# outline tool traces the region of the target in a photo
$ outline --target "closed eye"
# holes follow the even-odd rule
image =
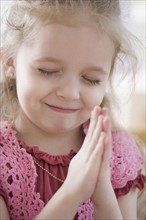
[[[88,84],[93,85],[99,85],[101,81],[97,79],[90,79],[83,76],[82,77]]]
[[[55,70],[50,70],[38,69],[38,71],[42,74],[47,76],[50,75],[50,76],[60,72],[61,71]]]

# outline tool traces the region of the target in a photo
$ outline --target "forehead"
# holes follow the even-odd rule
[[[32,56],[36,59],[39,59],[43,57],[51,56],[57,59],[64,59],[69,60],[67,59],[82,60],[95,60],[100,62],[100,60],[112,60],[114,53],[114,46],[112,42],[109,37],[100,30],[89,26],[69,26],[58,24],[50,24],[40,28],[35,36],[33,40],[28,47],[31,51]]]

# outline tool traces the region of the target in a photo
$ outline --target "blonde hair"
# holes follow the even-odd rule
[[[31,41],[39,29],[42,24],[46,25],[50,23],[61,23],[67,25],[79,26],[80,25],[91,25],[97,28],[100,28],[103,32],[109,36],[114,43],[115,47],[115,55],[111,71],[110,80],[114,74],[117,70],[117,66],[121,63],[125,68],[122,74],[126,75],[131,69],[134,77],[137,64],[137,58],[135,54],[132,50],[132,42],[133,37],[126,28],[125,28],[121,19],[119,0],[49,0],[14,0],[10,5],[10,6],[5,13],[4,19],[5,29],[2,36],[4,40],[3,44],[3,48],[1,48],[2,76],[0,92],[1,100],[1,115],[2,119],[14,120],[19,110],[19,106],[17,96],[15,79],[13,79],[6,74],[6,64],[10,58],[14,59],[18,49],[23,42],[27,41]]]

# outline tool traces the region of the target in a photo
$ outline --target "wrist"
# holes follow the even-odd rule
[[[94,209],[94,213],[95,219],[99,220],[103,219],[105,220],[114,219],[123,220],[123,218],[121,212],[121,211],[117,202],[118,201],[112,201],[112,198],[110,201],[105,204],[100,205],[96,206],[97,205],[93,204]]]
[[[102,185],[102,189],[99,189],[93,193],[92,197],[91,198],[92,201],[95,206],[96,207],[100,207],[105,205],[105,206],[109,204],[111,202],[111,198],[116,198],[115,195],[112,185],[110,180],[105,180]]]
[[[45,220],[52,219],[56,220],[61,219],[74,219],[74,217],[76,213],[79,206],[79,203],[76,197],[72,191],[74,190],[70,190],[63,184],[60,188],[52,197],[43,209],[35,219],[36,220],[43,219]]]
[[[98,200],[92,201],[93,203],[95,218],[96,219],[112,219],[116,219],[123,220],[119,205],[116,197],[115,193],[111,184],[109,184],[105,191],[103,196]]]
[[[73,205],[75,206],[73,207],[76,207],[76,210],[84,201],[81,196],[80,193],[75,191],[71,186],[72,185],[70,185],[66,182],[64,182],[64,183],[60,189],[60,194],[62,197],[63,198]]]

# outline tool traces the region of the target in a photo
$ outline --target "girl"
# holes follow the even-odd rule
[[[120,17],[119,1],[105,0],[93,1],[71,0],[67,1],[57,0],[32,1],[32,0],[17,1],[11,3],[6,19],[6,28],[4,34],[4,44],[2,50],[2,69],[3,75],[1,85],[1,100],[2,104],[1,117],[1,172],[0,176],[1,210],[1,219],[23,220],[60,219],[136,219],[137,193],[136,187],[143,189],[144,179],[141,173],[143,161],[133,138],[125,132],[112,128],[108,108],[102,107],[106,89],[112,77],[118,58],[128,53],[127,42],[127,30],[123,27]]]

